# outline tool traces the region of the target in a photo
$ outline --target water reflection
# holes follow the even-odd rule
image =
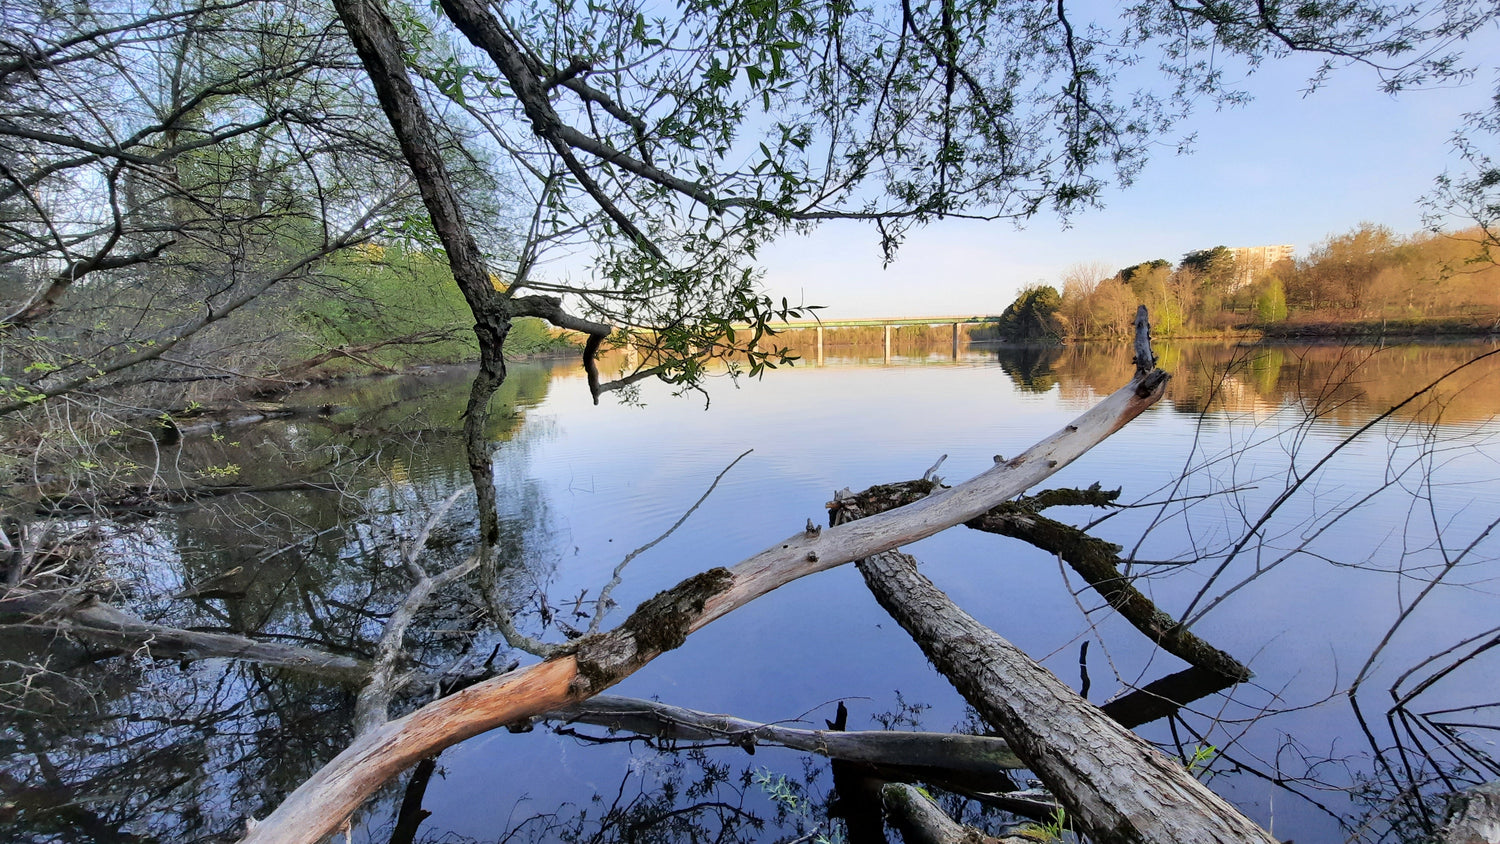
[[[1493,343],[1411,344],[1397,346],[1329,345],[1158,344],[1159,365],[1172,374],[1166,398],[1167,405],[1184,414],[1269,415],[1294,404],[1323,419],[1344,424],[1361,424],[1372,415],[1402,403],[1455,368],[1496,347]],[[1088,402],[1127,381],[1133,369],[1132,352],[1122,345],[1077,344],[1065,347],[999,347],[994,350],[1000,366],[1022,390],[1044,392],[1055,384],[1069,402]],[[1489,421],[1500,411],[1500,385],[1495,382],[1496,367],[1490,364],[1443,381],[1428,395],[1395,411],[1399,417],[1457,424]]]
[[[1491,346],[1317,347],[1179,344],[1158,349],[1173,378],[1165,404],[1075,467],[1062,483],[1124,485],[1136,503],[1095,528],[1127,549],[1142,587],[1212,641],[1249,661],[1261,679],[1144,733],[1166,746],[1216,748],[1215,786],[1296,840],[1420,840],[1439,792],[1496,772],[1493,688],[1500,638],[1493,616],[1494,418],[1500,404],[1493,365],[1476,366],[1399,410],[1315,475],[1316,460],[1365,422]],[[1130,377],[1126,348],[949,348],[937,344],[883,347],[825,350],[825,368],[804,367],[719,392],[709,413],[647,391],[645,408],[592,407],[570,364],[515,366],[492,417],[511,605],[524,632],[558,642],[585,620],[614,564],[665,530],[736,453],[759,449],[690,522],[634,565],[616,598],[627,607],[678,579],[797,529],[837,487],[912,477],[950,450],[959,473],[990,460],[997,432],[1029,442]],[[250,632],[365,659],[407,584],[397,556],[436,504],[469,482],[458,425],[468,384],[460,371],[339,384],[295,398],[308,414],[188,439],[167,465],[170,484],[215,481],[232,466],[241,491],[164,507],[146,521],[104,522],[103,592],[153,621],[202,630]],[[261,814],[347,742],[350,692],[286,671],[211,660],[181,667],[12,630],[3,634],[5,731],[0,737],[0,820],[31,841],[229,840],[245,813]],[[361,817],[356,840],[388,840],[398,828],[415,840],[766,840],[832,832],[827,769],[766,749],[752,761],[737,746],[679,755],[644,744],[585,745],[541,731],[490,737],[450,750],[418,790],[432,818],[401,825],[402,789],[387,790]],[[848,698],[859,726],[903,699],[933,704],[927,725],[942,730],[962,720],[962,706],[852,580],[832,571],[716,623],[636,681],[636,694],[765,720],[824,717],[833,700]],[[957,535],[924,542],[916,551],[953,595],[1065,677],[1075,677],[1079,641],[1095,640],[1094,683],[1121,698],[1179,668],[1087,597],[1059,587],[1056,562],[993,538]],[[451,589],[407,636],[416,672],[512,659],[494,635],[476,627],[484,602],[466,589]],[[437,529],[430,565],[460,558],[475,542],[475,513],[459,508]],[[951,797],[949,807],[993,828],[1002,817]],[[1257,519],[1295,484],[1298,492],[1262,526]],[[1282,788],[1308,797],[1291,806]],[[24,670],[47,658],[47,674]]]
[[[110,524],[90,588],[151,622],[200,632],[253,633],[264,640],[368,659],[390,611],[410,586],[397,557],[435,503],[468,483],[458,426],[467,374],[458,372],[362,381],[298,395],[296,402],[323,411],[297,415],[292,421],[227,427],[184,441],[156,482],[182,489],[219,491],[155,509],[155,516]],[[0,739],[0,826],[19,831],[15,841],[235,840],[246,814],[262,815],[348,742],[351,690],[291,672],[215,659],[167,667],[149,659],[149,643],[123,656],[86,638],[72,644],[8,625],[0,630],[0,707],[7,727]],[[532,483],[505,486],[502,556],[531,582],[545,582],[553,545],[547,504]],[[467,633],[480,603],[462,590],[453,590],[407,635],[412,670],[437,672],[484,643]],[[531,444],[549,435],[545,426],[523,427],[524,410],[544,400],[551,382],[546,367],[517,367],[498,399],[490,435],[506,451],[508,471],[524,478]],[[473,513],[445,521],[427,548],[434,567],[462,556],[473,542]],[[515,590],[517,602],[534,599],[529,583]]]

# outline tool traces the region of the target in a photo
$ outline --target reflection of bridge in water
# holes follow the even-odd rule
[[[951,352],[953,359],[957,359],[959,347],[960,326],[993,322],[999,318],[992,316],[946,316],[871,318],[838,320],[832,319],[789,321],[777,325],[777,330],[795,330],[816,329],[816,365],[824,365],[825,331],[830,329],[880,327],[884,328],[883,359],[886,364],[890,362],[893,330],[903,326],[926,326],[951,325]]]

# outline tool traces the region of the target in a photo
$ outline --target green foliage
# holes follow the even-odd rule
[[[1024,828],[1026,832],[1034,834],[1042,840],[1050,842],[1055,841],[1060,842],[1064,840],[1064,834],[1071,831],[1070,823],[1063,807],[1057,806],[1050,820],[1044,824],[1031,824]]]
[[[1217,748],[1212,745],[1199,745],[1194,748],[1193,755],[1185,761],[1185,767],[1190,775],[1199,776],[1206,771],[1208,767],[1218,755]]]
[[[1122,282],[1135,286],[1138,277],[1144,278],[1149,273],[1165,270],[1169,272],[1172,266],[1171,262],[1165,259],[1155,259],[1126,267],[1119,271],[1118,276]]]
[[[1222,245],[1210,249],[1193,251],[1185,255],[1178,269],[1190,273],[1196,277],[1201,287],[1212,290],[1223,290],[1234,283],[1236,275],[1236,264],[1233,251]],[[1218,310],[1216,304],[1208,310]]]
[[[1255,308],[1257,320],[1262,323],[1271,323],[1283,321],[1287,318],[1288,314],[1284,285],[1279,278],[1271,277],[1265,281],[1255,301]]]
[[[367,245],[330,263],[321,287],[307,291],[294,302],[298,321],[308,338],[300,356],[310,359],[331,348],[357,350],[354,355],[331,358],[327,364],[334,369],[366,370],[374,367],[397,367],[419,363],[453,363],[471,361],[478,357],[471,312],[442,255],[421,249]],[[537,318],[516,318],[507,337],[506,352],[511,355],[537,354],[574,345]]]
[[[761,767],[752,774],[752,782],[764,792],[776,807],[779,816],[796,818],[801,824],[816,823],[812,815],[814,807],[805,787],[783,775]],[[800,839],[820,844],[842,844],[845,840],[843,828],[830,824],[829,832],[820,831]]]
[[[1064,331],[1057,318],[1057,313],[1062,303],[1061,296],[1055,288],[1049,285],[1035,285],[1024,289],[1002,314],[998,322],[998,330],[1003,337],[1019,340],[1036,340],[1059,339]]]

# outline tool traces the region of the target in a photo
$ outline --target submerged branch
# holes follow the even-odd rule
[[[1025,766],[1003,740],[985,736],[926,732],[807,730],[757,722],[729,715],[711,714],[652,701],[609,695],[601,695],[563,710],[544,714],[543,719],[589,724],[609,729],[680,741],[717,741],[740,746],[752,752],[756,744],[770,744],[817,754],[842,761],[909,768],[928,768],[946,773],[992,777],[997,770],[1014,770]]]
[[[1001,504],[964,524],[971,528],[1016,538],[1057,556],[1067,563],[1119,614],[1166,651],[1193,665],[1220,675],[1234,682],[1244,682],[1253,676],[1249,669],[1237,660],[1198,637],[1161,610],[1123,575],[1118,546],[1094,537],[1078,528],[1040,515],[1037,511],[1052,506],[1109,505],[1119,491],[1102,491],[1096,485],[1088,490],[1056,489]],[[932,484],[924,480],[877,486],[856,495],[843,493],[829,505],[836,519],[860,518],[925,497]]]
[[[907,784],[891,783],[881,788],[881,797],[889,821],[898,830],[907,844],[1036,844],[1038,839],[1022,835],[990,836],[955,822],[920,789]]]
[[[102,603],[90,595],[83,598],[61,594],[13,590],[0,599],[0,624],[38,628],[127,652],[138,652],[152,658],[191,661],[214,658],[229,658],[311,674],[323,680],[351,684],[365,679],[370,666],[362,660],[313,649],[259,641],[240,635],[192,631],[151,623]]]

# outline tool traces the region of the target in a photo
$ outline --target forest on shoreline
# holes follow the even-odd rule
[[[1401,236],[1384,226],[1364,222],[1347,232],[1327,237],[1301,258],[1285,258],[1263,267],[1237,267],[1234,251],[1222,245],[1189,253],[1175,264],[1163,258],[1146,261],[1114,271],[1099,263],[1074,264],[1064,273],[1060,288],[1040,283],[1023,289],[983,338],[1021,340],[1103,339],[1128,335],[1136,306],[1145,304],[1155,318],[1154,333],[1167,337],[1197,337],[1233,334],[1274,337],[1426,336],[1492,334],[1500,317],[1500,271],[1490,250],[1493,240],[1482,228]]]

